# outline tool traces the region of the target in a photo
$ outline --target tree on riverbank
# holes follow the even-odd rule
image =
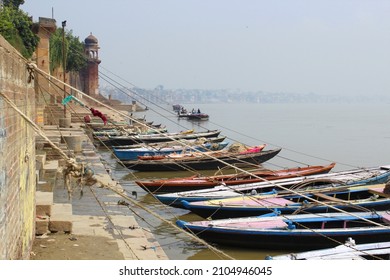
[[[39,40],[38,36],[32,32],[32,27],[33,23],[31,18],[28,15],[28,14],[19,9],[19,6],[25,2],[22,0],[4,0],[3,3],[3,7],[0,8],[0,34],[25,57],[30,58],[34,52],[38,44]]]
[[[16,8],[19,8],[20,5],[24,4],[25,1],[23,0],[3,0],[4,5],[7,6],[12,6]]]
[[[60,27],[50,36],[50,62],[51,60],[50,68],[51,72],[52,72],[59,67],[63,67],[63,45],[65,48],[65,66],[66,72],[78,72],[86,66],[87,60],[84,54],[84,46],[82,42],[80,42],[79,38],[73,35],[71,31],[65,31],[65,37],[63,41],[63,31]]]

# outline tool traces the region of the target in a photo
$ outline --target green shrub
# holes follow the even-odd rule
[[[39,39],[37,35],[33,33],[32,28],[32,20],[26,13],[10,4],[8,6],[4,1],[4,6],[0,10],[0,34],[12,45],[21,52],[24,57],[30,58],[34,52],[39,42]],[[21,2],[20,0],[15,2]]]

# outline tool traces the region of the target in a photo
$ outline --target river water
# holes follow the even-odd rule
[[[358,167],[370,167],[390,164],[390,129],[389,125],[390,115],[389,104],[248,104],[193,104],[183,105],[187,110],[198,109],[210,115],[209,120],[196,122],[178,118],[172,110],[172,105],[150,106],[149,110],[136,113],[136,117],[145,117],[149,121],[166,126],[169,132],[183,131],[189,129],[200,131],[215,129],[221,129],[221,135],[227,136],[228,143],[240,142],[250,145],[268,144],[266,149],[283,148],[278,156],[263,164],[265,168],[276,169],[308,165],[324,165],[336,161],[336,166],[333,171],[347,170]],[[139,202],[168,220],[174,222],[178,219],[187,220],[201,220],[198,216],[190,213],[186,210],[173,208],[162,205],[134,183],[135,179],[169,178],[191,175],[187,172],[134,172],[122,167],[115,160],[109,151],[100,149],[101,153],[113,171],[113,177],[122,184],[129,193],[133,193]],[[184,234],[178,232],[143,210],[133,206],[134,214],[141,225],[150,229],[170,259],[184,260],[189,259],[219,259],[220,257],[204,246],[198,244]],[[278,251],[265,251],[215,246],[235,259],[254,260],[262,260],[265,256],[284,252]],[[214,174],[210,171],[205,174]]]

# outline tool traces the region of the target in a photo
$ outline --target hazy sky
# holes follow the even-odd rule
[[[37,21],[39,17],[52,17],[52,8],[58,27],[63,20],[67,20],[67,28],[83,40],[92,32],[99,40],[102,71],[108,70],[141,88],[153,88],[160,84],[172,89],[183,88],[219,89],[224,88],[258,91],[314,93],[321,94],[390,94],[390,0],[370,0],[111,0],[26,0],[22,8]]]

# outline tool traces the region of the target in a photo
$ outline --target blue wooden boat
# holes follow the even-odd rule
[[[295,249],[300,250],[329,248],[342,243],[349,237],[353,238],[357,243],[388,242],[390,235],[390,214],[384,211],[380,212],[328,213],[302,214],[294,215],[266,215],[253,217],[198,221],[194,222],[188,222],[181,220],[176,221],[178,226],[190,232],[198,237],[211,243],[242,247],[266,249],[279,250]]]
[[[218,143],[206,143],[198,145],[190,146],[192,147],[181,145],[174,145],[167,147],[159,146],[156,147],[152,146],[146,146],[137,148],[127,149],[118,148],[112,147],[114,153],[117,158],[122,161],[137,160],[141,156],[148,156],[167,155],[175,153],[179,154],[192,151],[198,151],[202,152],[209,151],[215,151],[220,150],[224,148],[228,145],[228,142],[222,142]]]
[[[180,208],[184,208],[182,201],[184,200],[188,202],[216,199],[221,199],[268,192],[274,189],[279,190],[288,188],[299,189],[317,188],[360,185],[365,184],[377,184],[384,183],[390,178],[390,166],[378,166],[380,167],[362,168],[317,175],[303,176],[285,179],[248,184],[229,186],[220,185],[209,189],[161,194],[154,195],[158,200],[167,205]]]
[[[362,209],[373,210],[390,210],[390,194],[384,194],[385,183],[376,185],[368,185],[348,187],[323,188],[315,190],[291,193],[287,194],[280,194],[258,195],[211,200],[192,202],[183,201],[184,207],[194,213],[204,218],[213,219],[243,217],[260,215],[276,211],[279,211],[284,214],[334,212],[340,209],[351,212],[362,211]]]

